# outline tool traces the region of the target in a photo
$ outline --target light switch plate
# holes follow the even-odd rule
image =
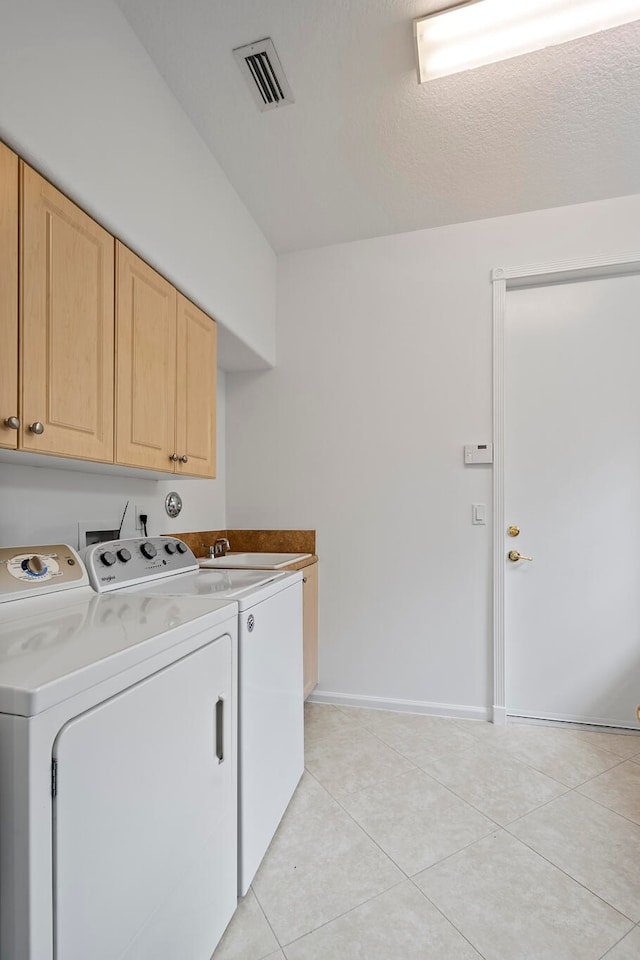
[[[472,504],[472,525],[486,525],[486,504],[479,503],[477,504]]]

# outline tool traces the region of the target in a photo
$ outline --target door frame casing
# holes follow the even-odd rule
[[[505,725],[507,717],[505,679],[505,575],[504,552],[505,513],[504,504],[505,381],[504,350],[506,309],[506,294],[510,290],[634,274],[640,274],[640,252],[625,252],[606,258],[600,257],[532,264],[508,268],[498,267],[491,271],[493,294],[493,432],[494,454],[493,477],[493,691],[492,722]]]

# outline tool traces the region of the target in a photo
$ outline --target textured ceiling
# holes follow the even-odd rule
[[[280,252],[543,208],[640,192],[640,22],[464,74],[417,85],[411,19],[448,4],[439,0],[125,0],[117,1],[167,82],[276,251]],[[292,106],[260,113],[232,54],[233,48],[269,35],[273,39],[296,100]]]

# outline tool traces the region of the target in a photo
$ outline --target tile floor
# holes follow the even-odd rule
[[[521,725],[499,727],[484,723],[307,703],[305,710],[306,771],[247,896],[241,901],[213,960],[525,960],[640,960],[640,736]]]

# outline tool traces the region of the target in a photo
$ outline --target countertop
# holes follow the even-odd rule
[[[309,554],[311,555],[278,569],[289,570],[298,570],[318,562],[318,557],[315,552],[316,530],[218,530],[166,534],[183,540],[197,557],[206,557],[208,553],[207,546],[222,538],[228,539],[231,546],[230,554],[249,552],[269,553],[274,552]]]

